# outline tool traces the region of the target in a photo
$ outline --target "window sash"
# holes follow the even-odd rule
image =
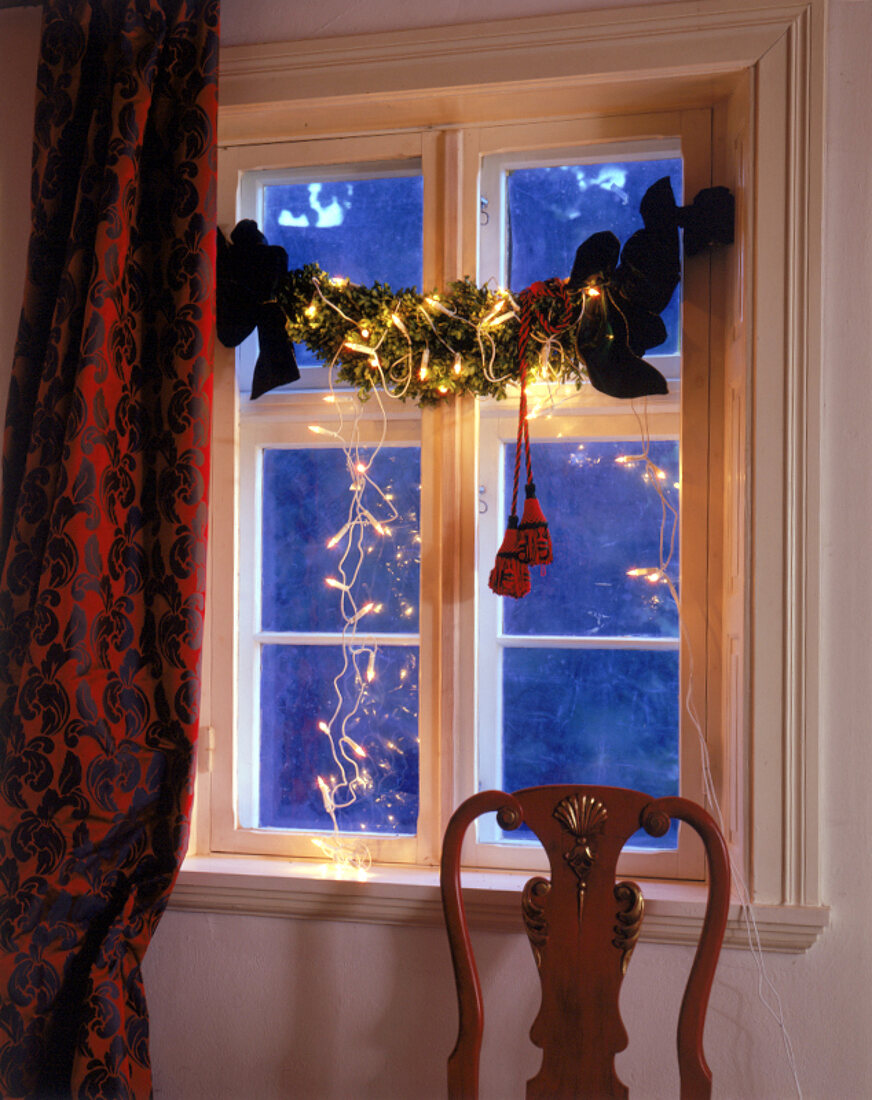
[[[421,813],[418,838],[412,843],[392,839],[371,845],[374,861],[432,865],[438,857],[441,834],[450,811],[474,786],[474,748],[464,732],[472,728],[479,699],[468,656],[475,634],[475,518],[479,479],[475,458],[478,430],[475,402],[457,401],[454,408],[427,409],[421,414],[398,405],[388,440],[402,438],[420,414],[422,457],[422,539],[421,662],[434,670],[433,679],[421,678]],[[425,286],[458,276],[478,238],[478,154],[533,139],[535,147],[622,140],[637,135],[640,142],[676,132],[697,151],[690,161],[685,153],[686,188],[705,185],[700,164],[708,165],[709,112],[694,110],[661,115],[529,126],[504,126],[463,130],[231,149],[227,152],[237,176],[248,169],[345,163],[351,155],[358,164],[420,156],[424,173],[425,215]],[[228,767],[225,737],[216,740],[212,848],[217,851],[309,856],[310,849],[263,830],[240,830],[234,807],[240,730],[233,741],[233,766]],[[271,444],[286,432],[303,431],[319,396],[298,390],[290,395],[269,395],[239,418],[239,455],[244,456],[251,443],[244,436],[257,428]],[[647,853],[629,872],[648,876],[697,875],[699,859],[663,867],[662,853]],[[588,419],[605,424],[612,414],[608,400],[584,390]],[[707,290],[695,295],[685,283],[685,301],[700,320],[707,314]],[[245,479],[243,456],[238,473],[238,498],[243,502],[252,489]],[[685,352],[695,347],[685,325]],[[239,607],[245,604],[244,580],[240,578]],[[471,863],[485,865],[477,852],[471,853]],[[426,524],[438,537],[423,538]],[[235,539],[246,523],[241,512]],[[251,213],[237,205],[237,218]],[[696,346],[708,347],[706,333]],[[485,424],[492,411],[482,410]]]

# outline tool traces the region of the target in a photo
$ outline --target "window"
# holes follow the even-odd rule
[[[424,287],[477,270],[482,165],[489,156],[681,137],[681,150],[712,148],[697,167],[685,163],[687,195],[712,182],[730,186],[737,198],[737,244],[711,257],[711,280],[685,281],[682,443],[707,456],[706,473],[682,469],[682,517],[706,515],[706,553],[697,554],[681,531],[681,568],[703,570],[699,603],[683,592],[684,621],[705,642],[704,667],[693,678],[730,842],[744,867],[755,899],[772,907],[756,914],[763,943],[787,950],[807,949],[827,920],[819,902],[816,706],[817,524],[817,366],[820,343],[817,302],[821,161],[821,71],[822,9],[778,3],[763,11],[647,13],[631,26],[625,13],[591,13],[396,35],[370,42],[277,45],[265,67],[262,49],[236,48],[223,59],[218,218],[226,230],[236,221],[239,181],[251,170],[420,160],[423,179]],[[420,684],[422,795],[416,862],[426,864],[438,849],[439,828],[475,766],[469,720],[477,699],[455,637],[467,637],[477,588],[474,522],[451,526],[446,515],[476,516],[479,482],[462,475],[477,466],[482,422],[461,402],[451,409],[423,411],[417,436],[401,415],[394,430],[421,443],[422,486],[438,470],[422,510],[422,527],[444,525],[445,542],[422,541],[421,661],[438,661],[440,690]],[[202,740],[192,853],[242,852],[248,843],[235,818],[237,655],[235,608],[245,602],[236,582],[240,539],[235,504],[243,499],[236,467],[239,395],[232,355],[220,352],[216,369],[210,614]],[[322,886],[286,865],[191,857],[172,904],[278,913],[328,913],[334,918],[437,921],[439,905],[427,875],[407,874],[395,888],[382,873],[362,888]],[[650,908],[646,934],[672,942],[693,938],[684,901],[673,910],[664,895]],[[257,423],[303,426],[315,416],[298,391],[293,409],[269,398],[255,413]],[[501,903],[488,882],[478,918],[499,927]],[[675,434],[666,409],[649,408],[653,439]],[[436,761],[427,759],[430,729],[456,733]],[[266,831],[246,850],[278,853]],[[700,407],[687,415],[690,393],[699,395]],[[694,738],[684,738],[683,750],[694,756]]]
[[[304,858],[339,850],[347,858],[427,865],[435,860],[445,815],[433,792],[444,789],[449,749],[458,750],[452,803],[476,789],[570,780],[640,786],[653,794],[698,793],[688,723],[682,716],[682,645],[673,593],[686,586],[703,603],[705,570],[679,572],[684,541],[706,559],[706,455],[681,449],[681,291],[665,313],[668,335],[656,358],[673,391],[667,397],[629,404],[605,397],[589,387],[533,385],[532,452],[548,504],[558,561],[524,601],[503,600],[489,591],[486,580],[504,529],[518,402],[471,401],[462,446],[473,462],[446,453],[443,413],[376,399],[362,406],[330,381],[330,366],[302,352],[300,383],[239,410],[239,521],[238,690],[233,824],[223,832],[230,850],[282,852]],[[538,279],[568,275],[579,243],[605,227],[624,241],[642,225],[638,205],[650,184],[668,175],[680,202],[685,177],[708,179],[709,145],[698,137],[700,111],[670,117],[673,135],[654,139],[644,118],[636,140],[586,142],[584,122],[553,124],[531,144],[528,127],[479,127],[463,135],[478,145],[480,194],[460,233],[479,237],[478,279],[520,290]],[[252,167],[240,174],[239,215],[256,217],[271,241],[287,248],[291,269],[316,262],[335,278],[421,287],[434,263],[427,250],[440,238],[433,194],[465,181],[434,178],[440,167],[419,135],[405,135],[400,148],[391,136],[356,142],[365,159],[330,163],[320,142],[267,150],[282,167]],[[699,875],[699,858],[674,831],[656,841],[640,835],[630,860],[651,875]],[[535,865],[540,857],[527,834],[507,835],[483,821],[470,858],[487,867]],[[474,606],[464,611],[437,572],[453,529],[478,550],[467,562],[476,580]],[[462,708],[447,724],[432,702],[445,691],[443,669],[455,662]],[[694,469],[699,505],[680,521],[680,465]],[[256,346],[240,353],[240,385],[245,388]],[[460,496],[446,501],[442,477],[446,472],[459,482]],[[477,733],[470,743],[461,737],[458,722]],[[437,629],[456,612],[455,630]],[[693,302],[693,274],[684,295]]]

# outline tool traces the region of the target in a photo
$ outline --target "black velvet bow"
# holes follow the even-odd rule
[[[285,311],[276,299],[277,287],[287,274],[288,260],[286,251],[280,246],[270,246],[253,220],[242,220],[231,232],[229,244],[219,229],[216,267],[217,297],[216,305],[218,338],[226,347],[235,347],[257,327],[260,352],[255,365],[250,396],[254,399],[271,389],[298,380],[300,376],[293,345],[287,335]]]
[[[660,313],[668,304],[680,279],[680,265],[677,210],[669,179],[665,177],[648,188],[639,207],[645,227],[632,235],[621,250],[618,239],[609,231],[593,234],[578,248],[569,281],[571,289],[586,289],[584,310],[576,337],[578,353],[586,366],[591,385],[612,397],[629,398],[669,392],[663,375],[641,357],[648,349],[663,343],[667,334]]]

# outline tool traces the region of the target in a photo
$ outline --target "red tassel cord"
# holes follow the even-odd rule
[[[497,556],[497,563],[491,574],[490,587],[499,594],[522,596],[529,590],[529,578],[517,583],[510,581],[493,583],[500,573],[504,555],[509,554],[525,567],[538,565],[543,567],[553,561],[552,545],[547,523],[538,500],[533,480],[527,409],[527,351],[534,314],[538,323],[549,336],[557,334],[569,325],[572,319],[572,306],[564,284],[553,280],[548,283],[534,283],[520,295],[519,350],[520,396],[511,510],[505,539]],[[526,469],[525,505],[520,525],[516,515],[522,447],[525,455]],[[558,307],[554,319],[548,307],[554,304]],[[542,302],[545,308],[536,308]]]
[[[518,553],[518,517],[514,514],[509,517],[508,525],[503,541],[497,554],[495,564],[490,574],[488,583],[490,588],[498,595],[510,596],[517,599],[526,595],[530,590],[530,578],[528,566],[520,560]]]

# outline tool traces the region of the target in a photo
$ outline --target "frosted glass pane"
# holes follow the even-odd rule
[[[678,794],[679,651],[583,650],[509,648],[503,652],[503,772],[500,786],[507,790],[548,783],[571,782],[630,787],[658,796]],[[653,839],[640,832],[633,840],[634,846],[674,847],[677,833],[675,828],[666,838]]]
[[[326,585],[325,577],[338,578],[345,540],[328,549],[327,542],[343,528],[353,496],[348,489],[353,479],[344,452],[338,448],[285,449],[267,448],[263,454],[261,593],[262,602],[261,621],[263,630],[339,632],[343,626],[339,611],[343,593]],[[363,489],[362,504],[381,524],[388,521],[392,505],[400,517],[388,525],[388,534],[381,538],[369,527],[360,549],[356,539],[344,565],[347,579],[360,567],[354,590],[358,609],[371,600],[384,608],[366,616],[366,629],[381,632],[417,632],[420,562],[419,524],[420,450],[416,447],[385,447],[375,457],[371,473],[382,493],[393,498],[388,504],[370,483]],[[372,451],[362,450],[352,459],[368,465]]]
[[[319,775],[332,784],[342,779],[326,736],[318,727],[319,721],[329,721],[337,700],[333,682],[344,666],[340,646],[268,645],[262,649],[261,678],[260,826],[326,832],[333,830],[316,781]],[[376,655],[376,678],[366,686],[361,706],[344,731],[367,752],[360,765],[373,784],[361,791],[353,805],[336,813],[341,830],[359,834],[415,834],[418,814],[418,649],[410,646],[381,646]],[[353,667],[339,681],[346,699],[357,698]],[[367,656],[358,667],[365,680]]]
[[[535,568],[531,592],[521,600],[502,600],[504,632],[516,635],[552,635],[678,637],[678,612],[665,584],[626,575],[631,568],[658,566],[662,511],[660,497],[651,483],[644,480],[644,463],[618,464],[616,458],[640,453],[639,441],[587,441],[583,442],[541,441],[532,444],[532,461],[538,497],[550,527],[555,561],[541,577]],[[650,459],[667,476],[659,482],[676,509],[679,453],[678,441],[651,442]],[[514,444],[505,447],[505,498],[510,501],[514,451]],[[678,547],[676,531],[675,551],[669,573],[678,583]],[[519,512],[523,506],[523,487],[520,488]],[[671,518],[666,528],[667,540],[671,532]]]
[[[682,201],[682,163],[678,158],[604,164],[524,168],[507,172],[507,212],[506,253],[510,287],[517,292],[535,281],[555,277],[566,278],[570,273],[577,249],[592,233],[611,230],[622,244],[643,225],[639,212],[640,201],[650,185],[668,175],[678,204]],[[678,350],[680,327],[680,289],[662,315],[668,334],[666,342],[655,350],[657,354],[672,354]]]

